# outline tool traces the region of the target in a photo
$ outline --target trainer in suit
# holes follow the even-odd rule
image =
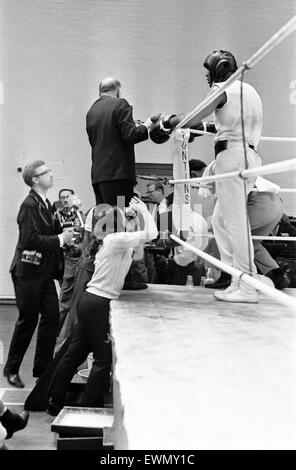
[[[135,161],[134,145],[148,139],[148,132],[153,122],[149,117],[143,124],[137,126],[133,119],[133,109],[126,99],[120,97],[121,84],[118,80],[108,76],[99,84],[99,98],[90,108],[86,117],[86,128],[92,150],[92,157],[91,180],[96,199],[96,204],[106,203],[112,205],[118,204],[118,196],[125,196],[125,202],[119,204],[126,207],[133,195],[133,189],[136,184]],[[160,117],[160,112],[155,118]]]
[[[25,387],[19,376],[19,369],[38,322],[39,314],[41,315],[38,329],[33,369],[33,377],[39,377],[47,367],[53,356],[59,321],[59,313],[58,298],[54,282],[55,269],[58,261],[59,248],[70,243],[73,235],[73,229],[66,229],[63,233],[57,234],[62,229],[53,221],[51,205],[46,197],[48,189],[53,186],[53,174],[44,161],[38,160],[27,165],[23,171],[24,182],[32,188],[29,194],[21,204],[17,219],[19,230],[19,237],[15,252],[10,269],[14,286],[17,306],[19,311],[19,317],[16,323],[4,371],[4,375],[10,384],[20,388]]]

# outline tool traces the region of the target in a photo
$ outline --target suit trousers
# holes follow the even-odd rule
[[[63,406],[68,386],[79,365],[85,361],[89,353],[93,352],[94,361],[89,376],[82,399],[81,405],[87,407],[102,407],[104,404],[104,391],[110,376],[111,364],[111,343],[109,335],[109,310],[110,300],[102,297],[85,292],[81,298],[78,305],[78,323],[75,328],[73,335],[67,350],[59,364],[56,370],[48,391],[48,394],[58,406]]]
[[[251,227],[251,231],[252,235],[257,235],[268,236],[280,221],[283,214],[283,204],[278,194],[270,192],[263,192],[255,191],[248,194],[248,211]],[[272,257],[265,247],[261,244],[261,240],[253,240],[254,250],[254,257],[255,263],[261,274],[265,275],[272,270],[279,268],[278,264]]]
[[[64,274],[61,286],[59,298],[59,308],[60,312],[59,329],[59,334],[61,331],[63,326],[71,305],[74,288],[75,279],[78,262],[80,258],[72,258],[65,255],[65,263]]]
[[[86,289],[88,282],[91,280],[94,269],[94,264],[93,262],[87,266],[83,265],[83,259],[80,259],[75,278],[74,283],[74,287],[68,316],[66,320],[65,334],[65,338],[68,338],[72,333],[78,321],[77,312],[77,308],[79,301]]]
[[[134,194],[133,189],[135,185],[129,181],[124,179],[122,180],[106,181],[93,184],[93,188],[95,195],[97,205],[102,204],[108,204],[114,206],[116,205],[122,208],[128,206],[129,203]]]
[[[33,377],[40,377],[51,361],[53,357],[59,322],[59,311],[58,298],[54,280],[50,279],[44,280],[39,277],[31,278],[18,277],[13,275],[12,277],[14,285],[17,306],[19,311],[19,317],[16,323],[11,342],[5,369],[8,373],[13,374],[18,373],[21,363],[30,343],[38,322],[40,314],[33,368]]]
[[[249,193],[247,207],[251,230],[251,235],[259,235],[268,236],[278,223],[281,218],[283,211],[283,204],[278,195],[270,192],[263,192],[255,191]],[[261,274],[265,275],[272,270],[279,267],[278,263],[274,260],[270,254],[262,244],[260,240],[253,240],[254,252],[254,262]],[[217,212],[215,222],[216,235],[224,239],[223,251],[220,259],[226,264],[230,265],[232,261],[232,246],[228,238],[225,234],[226,230],[224,221],[221,212]],[[219,259],[220,255],[218,249],[215,249],[215,241],[212,241],[212,255]]]

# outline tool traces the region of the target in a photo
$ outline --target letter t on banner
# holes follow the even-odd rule
[[[190,197],[190,183],[185,183],[183,184],[176,184],[174,187],[174,195],[172,216],[174,225],[177,231],[188,231],[190,223],[191,212]],[[174,139],[175,147],[173,155],[173,179],[179,179],[190,178],[189,164],[188,159],[188,143],[190,135],[190,129],[177,129],[174,133]]]

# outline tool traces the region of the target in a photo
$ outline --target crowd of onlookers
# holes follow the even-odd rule
[[[143,289],[147,287],[146,283],[185,285],[188,280],[188,275],[192,276],[194,285],[200,285],[204,278],[206,287],[222,289],[230,281],[230,276],[224,272],[220,273],[215,267],[205,263],[202,258],[195,255],[195,259],[186,265],[178,265],[178,256],[176,256],[176,247],[170,238],[170,234],[174,231],[172,216],[173,192],[169,192],[165,197],[166,183],[156,180],[147,182],[146,194],[143,194],[143,198],[156,222],[159,233],[157,238],[144,246],[144,255],[143,260],[139,260],[133,270],[133,274],[128,276],[125,283],[124,289]],[[91,237],[90,223],[86,223],[86,233],[83,224],[80,223],[80,236],[76,239],[75,244],[65,249],[65,269],[60,292],[60,322],[61,326],[69,311],[73,292],[76,269],[81,265],[82,248],[82,239]],[[262,245],[269,253],[275,262],[279,262],[283,275],[276,287],[280,288],[289,287],[295,287],[295,282],[293,270],[294,266],[293,260],[296,259],[296,242],[290,241],[267,241],[263,240]],[[80,210],[73,190],[64,190],[59,192],[59,200],[63,199],[63,208],[57,210],[66,218],[73,219],[73,213],[80,213],[82,221],[87,217]],[[269,235],[296,236],[296,227],[294,219],[283,214],[279,221],[273,228]],[[199,160],[190,160],[191,177],[198,177],[202,175],[206,165]],[[208,239],[205,250],[218,258],[219,254],[213,239]],[[95,209],[91,208],[88,219]],[[210,218],[206,221],[210,226]]]

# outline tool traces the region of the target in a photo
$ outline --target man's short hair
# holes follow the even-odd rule
[[[60,199],[61,194],[63,191],[67,191],[71,193],[73,195],[74,195],[74,191],[73,189],[63,188],[59,190],[58,196]]]
[[[198,171],[198,172],[202,170],[207,167],[206,163],[200,160],[196,159],[190,159],[189,162],[190,173],[192,171]]]
[[[155,188],[155,190],[161,190],[161,191],[164,195],[164,186],[161,182],[157,181],[156,182],[152,182],[147,184],[147,187],[152,186],[156,187]]]
[[[36,169],[41,166],[45,164],[45,162],[41,160],[36,160],[32,162],[27,164],[24,168],[22,173],[23,175],[24,182],[29,186],[32,187],[34,183],[33,183],[32,179],[35,175],[36,177]]]
[[[106,77],[100,82],[99,87],[99,94],[106,93],[112,91],[112,92],[116,92],[120,89],[121,85],[120,81],[119,80],[112,77]]]

